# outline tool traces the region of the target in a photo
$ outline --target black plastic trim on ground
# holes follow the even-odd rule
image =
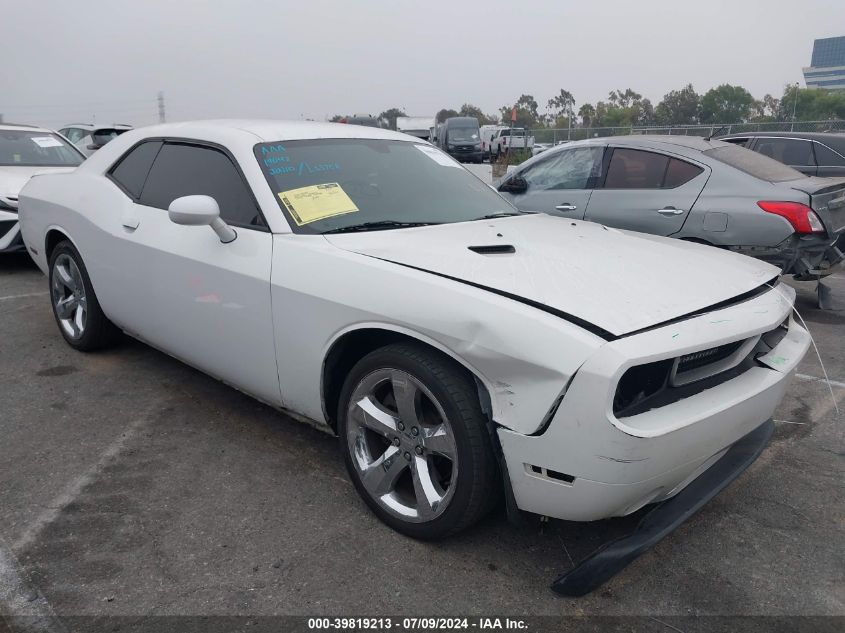
[[[654,506],[643,518],[632,533],[603,545],[575,567],[555,580],[551,588],[557,593],[568,596],[582,596],[592,591],[611,578],[641,554],[677,528],[726,487],[752,464],[768,444],[774,431],[774,422],[768,420],[732,445],[722,457],[675,496]]]

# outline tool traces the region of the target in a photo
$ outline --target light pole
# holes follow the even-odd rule
[[[791,125],[790,131],[794,131],[794,125],[796,116],[797,104],[799,88],[799,82],[796,82],[795,87],[795,93],[793,105],[793,109]]]

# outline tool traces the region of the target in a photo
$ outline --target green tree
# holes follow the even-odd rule
[[[780,105],[780,100],[775,98],[771,94],[767,94],[760,100],[755,100],[752,106],[753,120],[761,122],[768,121],[773,121],[777,120],[778,112]]]
[[[845,118],[845,91],[832,91],[821,89],[802,89],[794,85],[786,87],[783,96],[780,100],[778,111],[778,119],[782,121],[791,121],[795,111],[795,120],[804,121],[821,121],[835,118],[840,119]]]
[[[396,130],[396,121],[397,117],[402,117],[407,116],[403,110],[399,108],[391,108],[379,114],[378,119],[379,119],[387,122],[389,129]]]
[[[443,123],[446,119],[459,116],[458,112],[452,109],[441,109],[436,116],[436,123]]]
[[[492,117],[485,114],[479,107],[469,103],[464,103],[458,112],[458,116],[474,117],[478,120],[480,125],[486,125],[496,123],[496,117]]]
[[[532,95],[522,94],[513,106],[504,106],[500,109],[501,119],[504,124],[510,123],[511,119],[512,109],[516,107],[516,122],[513,124],[518,127],[531,128],[536,127],[541,117],[538,111],[539,105]]]
[[[741,123],[747,121],[752,113],[752,108],[755,102],[753,97],[744,87],[727,84],[723,84],[707,91],[701,98],[700,119],[701,123]]]
[[[655,121],[662,125],[671,125],[694,124],[699,121],[700,98],[690,83],[684,88],[667,93],[654,110]]]
[[[573,111],[575,100],[572,94],[564,89],[560,89],[559,94],[548,100],[547,107],[554,112],[554,118],[558,119],[562,117],[568,118]]]
[[[627,87],[624,91],[620,90],[614,90],[609,93],[608,102],[613,106],[621,108],[627,108],[639,103],[642,99],[642,95]]]
[[[628,87],[624,90],[615,90],[610,92],[607,101],[598,101],[590,113],[590,125],[597,127],[628,127],[636,125],[648,125],[654,122],[654,109],[650,101]]]
[[[581,123],[583,127],[592,127],[596,117],[596,111],[594,106],[588,103],[584,103],[578,110],[578,115],[581,119]]]

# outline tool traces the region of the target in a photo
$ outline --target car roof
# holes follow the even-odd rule
[[[61,129],[70,128],[82,128],[90,130],[105,129],[118,129],[122,128],[128,130],[134,128],[131,125],[118,123],[106,124],[101,124],[97,125],[88,123],[68,123],[70,124],[63,125]]]
[[[567,143],[562,147],[571,147],[579,145],[629,145],[641,147],[650,147],[656,149],[664,149],[671,150],[672,146],[702,151],[730,145],[717,139],[710,140],[699,136],[675,135],[644,135],[634,134],[630,135],[609,137],[597,137],[581,141],[575,141],[571,143]]]
[[[321,138],[360,138],[373,139],[420,140],[404,134],[379,128],[347,124],[306,121],[227,119],[217,119],[163,124],[135,129],[142,132],[145,137],[163,136],[184,137],[201,139],[225,130],[233,134],[251,138],[251,143]]]
[[[813,140],[821,142],[841,152],[845,150],[845,133],[839,132],[776,132],[754,131],[756,132],[738,133],[722,136],[718,138],[760,138],[758,137],[788,138],[806,140]]]
[[[27,124],[5,123],[0,123],[0,129],[13,130],[31,131],[46,132],[53,132],[50,129],[39,126],[31,125]]]

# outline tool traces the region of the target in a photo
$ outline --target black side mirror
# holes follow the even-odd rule
[[[91,143],[93,144],[91,144],[87,145],[87,149],[90,150],[94,151],[100,149],[102,146],[103,145]]]
[[[497,191],[515,194],[521,194],[528,190],[528,183],[521,175],[515,175],[501,184]]]

